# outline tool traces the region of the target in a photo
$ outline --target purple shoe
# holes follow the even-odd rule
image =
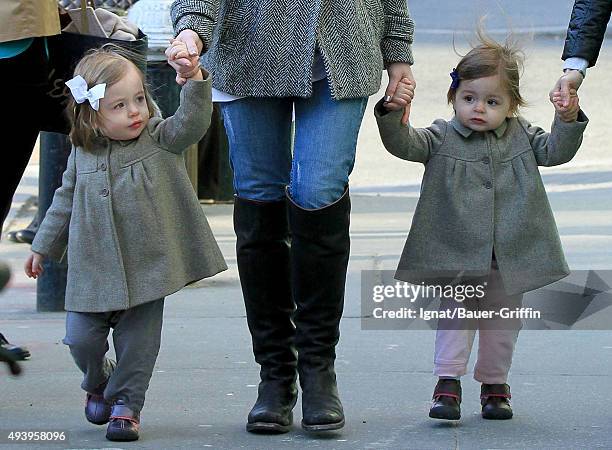
[[[103,395],[87,393],[86,395],[85,416],[89,422],[98,425],[103,425],[108,422],[111,414],[111,405],[105,401]]]

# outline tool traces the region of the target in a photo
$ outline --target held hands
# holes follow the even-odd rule
[[[577,70],[567,70],[557,81],[555,85],[549,94],[549,98],[553,103],[553,94],[560,92],[561,98],[562,106],[567,107],[569,106],[570,98],[570,91],[573,89],[576,93],[585,77]]]
[[[579,100],[576,89],[569,89],[567,96],[567,106],[566,103],[566,95],[561,91],[551,91],[550,96],[551,101],[553,104],[557,113],[562,121],[567,122],[573,122],[577,120],[579,109],[580,111]]]
[[[42,263],[44,259],[44,256],[36,252],[32,252],[25,263],[24,268],[26,274],[29,278],[33,278],[35,279],[43,273]]]
[[[389,83],[385,93],[385,101],[384,105],[388,110],[395,111],[404,109],[404,113],[400,122],[405,126],[408,122],[410,113],[411,103],[414,96],[414,91],[416,87],[416,82],[412,73],[410,64],[405,63],[393,63],[388,67]]]
[[[192,30],[187,29],[182,31],[176,38],[170,40],[170,45],[165,52],[168,62],[177,72],[176,80],[179,85],[184,85],[187,80],[191,78],[196,79],[202,79],[201,70],[199,63],[199,57],[203,44],[197,33]]]
[[[411,103],[414,96],[414,91],[415,87],[414,82],[407,78],[402,78],[399,83],[398,83],[394,94],[389,101],[385,101],[390,97],[386,96],[383,105],[387,110],[394,111],[404,109],[404,113],[400,122],[404,125],[408,124]]]
[[[187,45],[184,42],[177,39],[170,39],[170,45],[165,51],[169,64],[172,61],[188,61],[181,66],[186,70],[177,73],[176,80],[179,85],[183,85],[188,79],[199,80],[203,79],[200,65],[199,64],[199,56],[194,56],[190,55]]]

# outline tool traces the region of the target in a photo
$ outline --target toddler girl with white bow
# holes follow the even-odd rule
[[[227,268],[186,172],[183,152],[190,145],[198,142],[207,130],[212,110],[210,76],[199,69],[182,89],[180,106],[174,115],[164,120],[156,114],[157,108],[149,94],[141,71],[115,47],[105,46],[86,55],[77,65],[74,78],[66,83],[74,96],[68,107],[72,122],[71,138],[73,146],[62,182],[32,244],[32,252],[25,265],[27,275],[35,278],[43,272],[43,258],[62,259],[67,252],[68,268],[65,307],[67,311],[65,342],[84,377],[81,387],[87,392],[85,414],[88,421],[100,425],[109,422],[106,437],[110,440],[138,440],[140,413],[160,346],[164,298],[190,283],[215,274]],[[107,358],[109,332],[112,327],[117,362]]]

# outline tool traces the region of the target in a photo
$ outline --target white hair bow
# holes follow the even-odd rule
[[[65,83],[69,88],[76,102],[80,104],[88,100],[94,110],[98,112],[99,106],[99,99],[104,98],[106,85],[105,83],[95,85],[91,89],[87,90],[87,84],[85,80],[82,76],[78,75],[77,76],[65,82]]]

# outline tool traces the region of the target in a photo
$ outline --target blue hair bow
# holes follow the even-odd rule
[[[450,74],[452,81],[450,88],[453,89],[457,89],[459,85],[460,81],[459,75],[455,67],[453,70]]]

